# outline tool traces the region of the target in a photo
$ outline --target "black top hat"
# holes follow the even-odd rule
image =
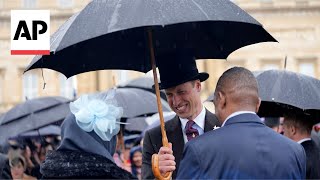
[[[200,73],[198,71],[195,60],[196,60],[194,56],[189,52],[191,51],[180,51],[172,53],[168,54],[164,55],[166,56],[161,56],[156,58],[158,69],[159,69],[160,77],[159,89],[165,89],[173,87],[184,83],[190,81],[198,79],[202,82],[203,81],[207,80],[209,76],[209,74],[204,72]]]

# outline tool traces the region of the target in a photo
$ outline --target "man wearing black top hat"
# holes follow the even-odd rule
[[[220,125],[215,115],[205,109],[201,101],[200,95],[201,91],[201,83],[210,77],[208,73],[199,73],[196,65],[195,58],[187,52],[176,52],[164,57],[157,57],[157,63],[160,74],[160,79],[159,88],[165,90],[168,102],[171,108],[177,115],[173,118],[165,123],[166,133],[169,141],[172,145],[172,148],[162,147],[161,130],[159,126],[149,130],[145,133],[143,145],[143,154],[142,179],[150,179],[154,178],[152,170],[151,159],[152,155],[156,153],[159,154],[159,168],[161,173],[164,174],[169,171],[173,171],[172,179],[175,179],[184,147],[185,143],[208,131],[209,131]]]

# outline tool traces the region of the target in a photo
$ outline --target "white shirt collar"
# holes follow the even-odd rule
[[[202,109],[199,115],[193,120],[198,126],[204,130],[205,118],[205,113],[206,111],[204,107],[202,105]],[[186,123],[190,120],[183,118],[179,117],[180,119],[180,121],[182,125],[182,126],[183,131],[186,125]]]
[[[300,140],[296,143],[298,143],[300,144],[306,141],[311,140],[311,138],[305,138]]]
[[[228,120],[233,117],[238,115],[243,114],[249,113],[252,114],[257,114],[255,112],[249,111],[238,111],[236,112],[235,112],[228,116],[224,122],[223,123],[221,127],[223,127],[227,121]]]

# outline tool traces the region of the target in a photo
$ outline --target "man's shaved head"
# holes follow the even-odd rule
[[[221,93],[226,96],[231,103],[235,106],[237,106],[241,108],[252,107],[256,107],[260,102],[258,92],[258,84],[256,79],[252,73],[252,72],[242,67],[233,67],[224,72],[222,75],[219,79],[216,86],[215,95],[220,92]]]

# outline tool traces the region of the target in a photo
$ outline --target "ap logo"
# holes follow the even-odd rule
[[[50,10],[11,10],[11,55],[50,55]]]

